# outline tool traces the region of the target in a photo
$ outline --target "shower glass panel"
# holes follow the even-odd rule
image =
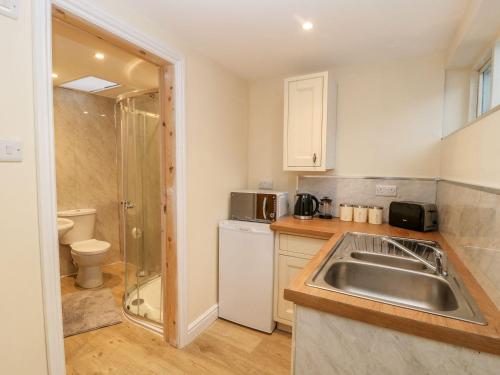
[[[157,91],[149,91],[118,99],[116,107],[116,118],[121,130],[121,138],[119,155],[121,160],[121,200],[122,204],[121,217],[122,248],[124,249],[125,271],[125,294],[123,299],[125,312],[141,320],[146,320],[150,323],[162,323],[163,307],[161,273],[162,269],[161,254],[161,160],[161,150],[159,104],[159,96]]]

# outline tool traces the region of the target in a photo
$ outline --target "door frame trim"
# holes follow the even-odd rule
[[[58,239],[56,222],[57,210],[53,116],[53,93],[51,73],[52,63],[52,29],[52,4],[112,34],[172,63],[175,68],[175,81],[176,167],[176,224],[178,269],[177,274],[177,313],[178,321],[177,328],[178,346],[182,347],[187,339],[186,250],[186,168],[185,89],[185,57],[165,43],[142,32],[83,0],[42,0],[32,2],[33,74],[35,138],[36,151],[38,219],[41,263],[46,345],[47,369],[49,374],[65,374],[65,364],[60,287],[60,280]]]

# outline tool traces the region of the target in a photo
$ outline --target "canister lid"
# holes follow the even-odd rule
[[[348,203],[340,203],[340,207],[353,207],[353,205]]]
[[[368,208],[368,206],[364,205],[359,205],[357,204],[352,207],[359,208]]]
[[[368,207],[370,209],[378,209],[383,210],[383,207],[381,206],[376,206],[373,205]]]

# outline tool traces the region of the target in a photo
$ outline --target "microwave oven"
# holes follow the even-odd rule
[[[271,223],[275,221],[279,218],[288,214],[288,192],[279,192],[267,190],[241,190],[232,192],[231,191],[230,212],[230,219],[235,220],[248,221],[264,223]]]

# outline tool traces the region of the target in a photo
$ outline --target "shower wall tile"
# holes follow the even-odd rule
[[[500,195],[480,190],[475,188],[467,187],[444,181],[439,181],[438,186],[437,204],[440,216],[439,218],[440,230],[447,240],[453,247],[474,276],[496,305],[500,309],[500,263]]]
[[[58,211],[79,208],[96,208],[97,212],[95,233],[94,238],[112,243],[107,263],[117,262],[122,258],[120,249],[119,236],[119,215],[117,149],[119,138],[119,130],[115,127],[114,114],[114,100],[107,98],[66,89],[54,88],[54,114]],[[61,275],[67,275],[75,272],[69,246],[60,245],[60,255]]]
[[[310,176],[298,176],[298,191],[311,193],[319,199],[325,195],[333,199],[334,207],[334,216],[339,217],[339,203],[346,203],[370,205],[375,205],[384,207],[384,221],[388,221],[389,206],[392,201],[405,201],[403,200],[431,203],[435,203],[436,197],[437,184],[435,180],[390,179],[372,178],[355,178],[331,176],[312,177]],[[397,188],[397,197],[383,197],[375,195],[375,188],[377,184],[390,185],[395,185]]]

